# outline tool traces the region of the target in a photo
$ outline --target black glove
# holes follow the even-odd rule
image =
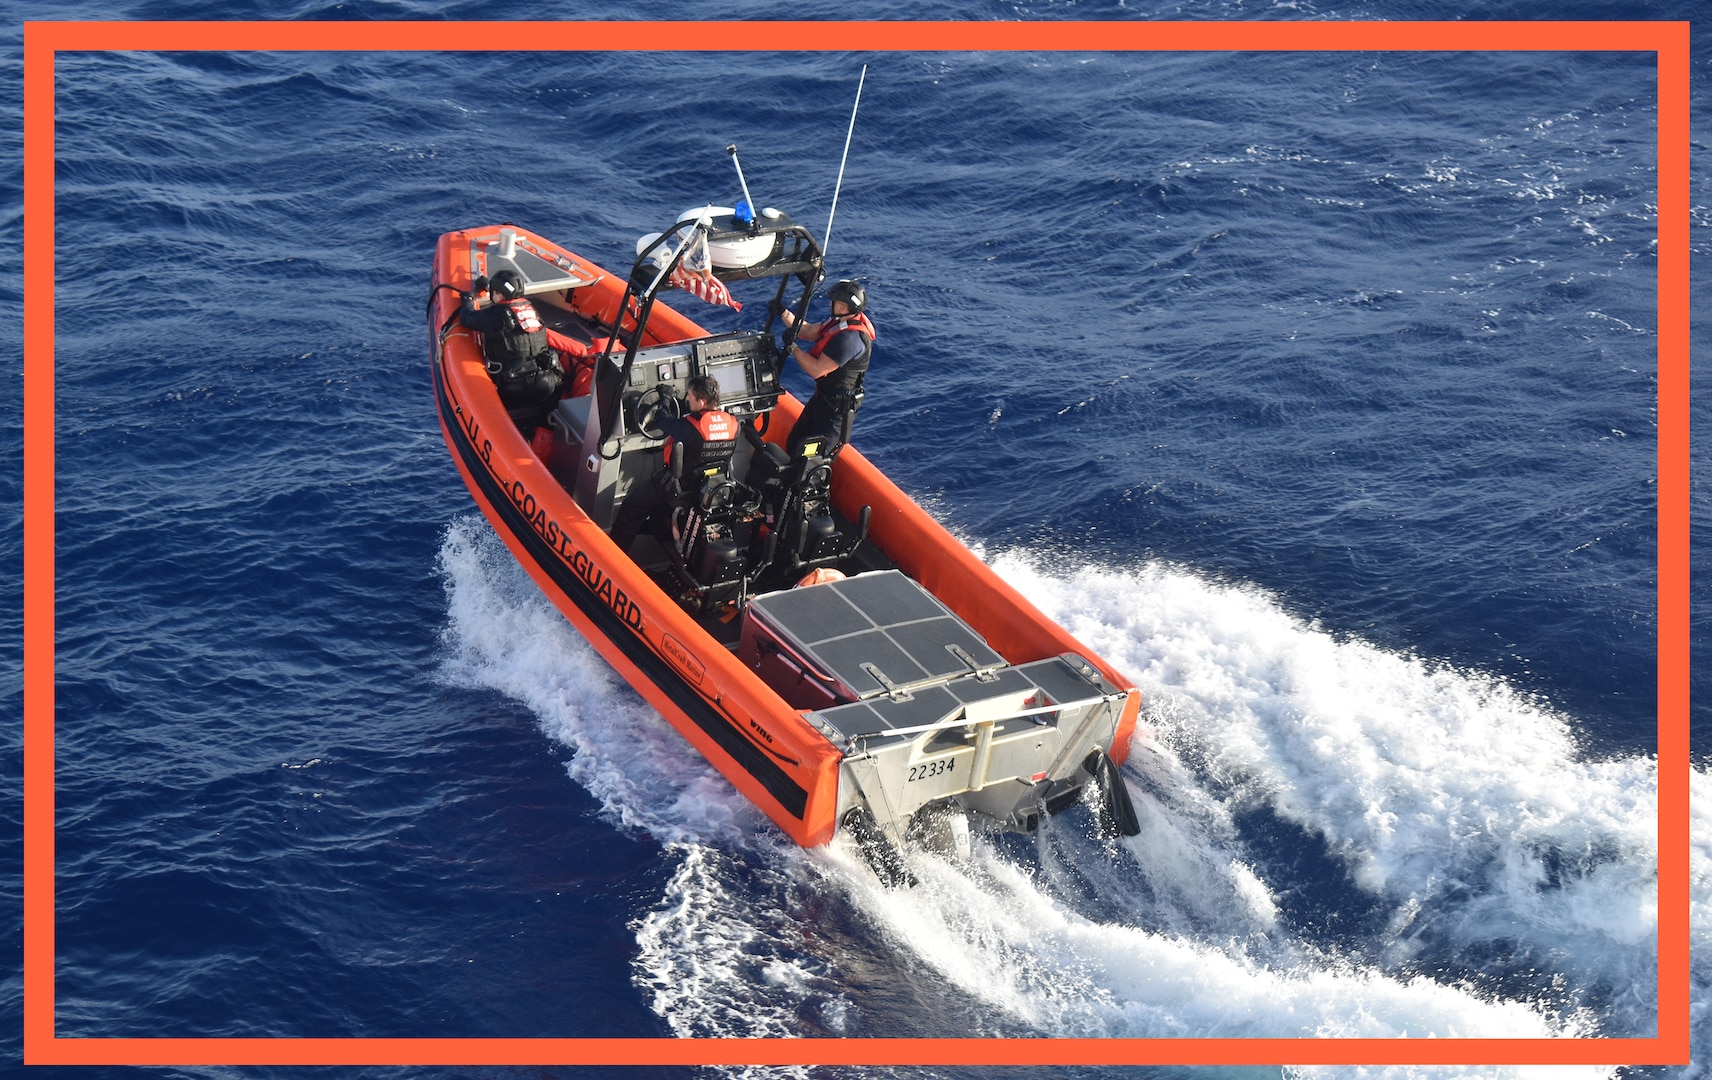
[[[472,284],[472,291],[475,293],[484,293],[488,291],[489,279],[485,274],[477,277]]]
[[[782,315],[784,308],[783,304],[779,300],[775,299],[768,302],[768,314],[770,319],[779,319]]]

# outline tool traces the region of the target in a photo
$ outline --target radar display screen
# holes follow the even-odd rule
[[[721,364],[710,368],[709,373],[718,386],[722,402],[731,401],[753,395],[749,380],[748,364],[739,362]]]
[[[720,337],[703,339],[695,343],[695,354],[699,369],[714,378],[720,390],[722,408],[732,413],[757,413],[772,409],[778,397],[777,350],[771,335],[762,333],[738,333]]]

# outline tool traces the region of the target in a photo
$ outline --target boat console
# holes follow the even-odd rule
[[[720,408],[741,420],[771,411],[780,393],[779,377],[780,355],[772,334],[756,331],[744,331],[639,349],[622,394],[633,431],[644,427],[636,414],[638,402],[651,391],[667,388],[672,396],[682,401],[690,378],[699,375],[711,376],[720,390]]]
[[[833,448],[815,440],[790,452],[763,439],[780,396],[784,356],[772,333],[786,289],[781,283],[765,328],[663,341],[644,335],[659,288],[684,286],[672,277],[690,252],[706,254],[706,272],[719,279],[796,276],[803,286],[797,316],[807,308],[819,268],[819,251],[807,233],[778,211],[763,210],[754,220],[738,220],[729,208],[687,210],[674,230],[642,237],[619,308],[638,312],[625,352],[610,351],[599,361],[591,396],[562,400],[548,419],[555,436],[546,464],[596,526],[610,531],[627,501],[653,483],[662,466],[663,418],[681,414],[692,378],[709,377],[719,388],[719,408],[736,418],[745,434],[722,473],[670,488],[668,511],[650,513],[647,535],[660,544],[660,556],[646,543],[630,554],[687,608],[705,614],[741,608],[751,594],[794,581],[806,571],[849,561],[866,542],[870,513],[865,507],[854,521],[843,521],[831,506]]]
[[[831,462],[817,442],[790,454],[758,437],[780,397],[780,351],[771,333],[742,331],[638,348],[618,391],[622,429],[605,435],[591,453],[589,433],[593,397],[563,399],[548,418],[556,438],[546,463],[562,485],[576,494],[586,513],[603,528],[609,528],[628,493],[654,480],[664,439],[658,420],[682,406],[691,377],[710,376],[720,389],[720,407],[741,422],[744,434],[725,474],[695,491],[682,491],[670,538],[658,537],[683,586],[671,590],[704,612],[744,597],[764,578],[773,583],[849,557],[867,536],[867,514],[857,523],[840,523],[830,506]]]
[[[585,510],[605,527],[610,525],[612,511],[634,484],[647,481],[660,463],[656,452],[665,440],[656,423],[663,411],[682,407],[690,378],[706,374],[720,388],[721,408],[742,422],[755,423],[771,413],[780,395],[780,352],[771,334],[749,330],[639,349],[619,393],[622,432],[601,432],[596,451],[586,445],[594,399],[588,396],[561,400],[547,419],[555,434],[555,446],[548,463],[556,477],[584,503]],[[741,480],[747,458],[740,454],[735,475]],[[588,492],[578,487],[579,483],[589,484]]]

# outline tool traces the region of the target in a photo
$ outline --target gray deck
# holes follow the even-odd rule
[[[759,596],[750,603],[749,616],[761,620],[774,634],[846,690],[848,698],[863,699],[896,692],[911,693],[975,671],[1002,667],[1005,662],[984,640],[929,593],[899,571],[889,570],[858,575],[841,581]]]

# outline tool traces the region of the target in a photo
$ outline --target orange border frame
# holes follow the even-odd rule
[[[54,276],[33,271],[24,280],[24,1048],[26,1064],[242,1065],[840,1064],[844,1065],[1261,1064],[1680,1064],[1689,1062],[1689,211],[1689,26],[1688,22],[1528,23],[755,23],[751,41],[836,41],[848,51],[1231,51],[1342,50],[1385,51],[1639,51],[1656,53],[1658,92],[1658,887],[1659,1011],[1656,1037],[1627,1039],[677,1039],[57,1038],[55,1033],[54,858]],[[402,51],[613,50],[726,51],[730,23],[502,23],[30,22],[24,29],[24,247],[39,263],[54,255],[54,62],[58,51]]]

